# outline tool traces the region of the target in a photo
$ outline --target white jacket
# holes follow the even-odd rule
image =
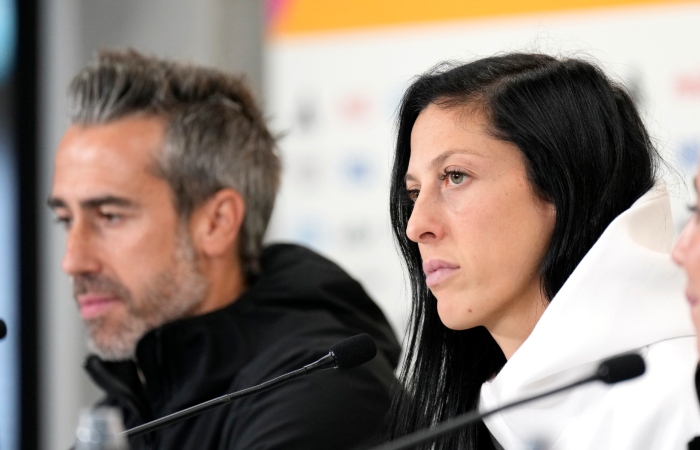
[[[493,380],[484,384],[481,390],[480,411],[489,410],[508,402],[561,386],[591,373],[601,359],[638,349],[645,358],[647,369],[642,377],[610,386],[597,382],[489,417],[484,421],[495,439],[507,450],[518,450],[528,448],[546,449],[685,450],[689,440],[700,433],[700,411],[694,385],[694,374],[698,358],[689,308],[683,294],[684,276],[669,258],[673,235],[669,200],[661,188],[654,188],[613,221],[581,262],[550,304],[528,338]]]

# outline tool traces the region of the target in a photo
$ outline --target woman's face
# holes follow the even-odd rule
[[[700,331],[700,306],[699,302],[700,298],[700,212],[698,208],[700,205],[700,198],[694,207],[694,214],[688,222],[682,232],[673,250],[672,256],[675,262],[679,265],[683,267],[687,275],[686,298],[690,304],[692,317],[696,330]],[[697,176],[695,179],[695,187],[697,193],[700,181]],[[698,346],[700,352],[700,340]]]
[[[540,266],[549,244],[555,223],[555,210],[553,205],[538,198],[530,187],[522,154],[518,147],[490,136],[485,118],[478,112],[470,113],[460,109],[446,109],[431,105],[420,113],[412,130],[410,159],[405,181],[409,196],[415,203],[406,231],[408,238],[417,243],[422,257],[426,283],[438,301],[437,306],[440,318],[448,328],[460,330],[484,325],[504,349],[498,338],[509,339],[517,335],[528,336],[547,304],[541,290]]]

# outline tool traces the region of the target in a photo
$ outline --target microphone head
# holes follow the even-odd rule
[[[343,370],[349,369],[363,364],[376,357],[377,349],[373,339],[369,334],[364,333],[348,338],[333,346],[330,351],[335,357],[336,364],[335,368]]]
[[[607,384],[611,384],[631,379],[642,375],[645,371],[645,363],[642,357],[638,354],[627,354],[604,360],[599,366],[596,373],[597,379]]]

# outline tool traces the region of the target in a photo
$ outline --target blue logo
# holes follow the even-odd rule
[[[693,171],[697,168],[698,158],[700,151],[700,139],[696,138],[695,139],[682,141],[676,152],[677,159],[682,170],[687,171]]]
[[[341,168],[345,178],[351,184],[357,186],[370,186],[375,177],[375,171],[372,162],[366,157],[359,155],[355,152],[351,153],[345,158]]]

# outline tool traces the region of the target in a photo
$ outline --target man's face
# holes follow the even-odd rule
[[[206,295],[209,284],[198,269],[197,256],[185,226],[181,225],[173,204],[172,191],[165,180],[154,175],[152,168],[157,154],[162,150],[165,125],[161,119],[153,117],[133,116],[104,124],[86,126],[74,125],[69,128],[59,146],[55,160],[53,189],[49,203],[66,229],[66,249],[62,264],[63,270],[72,277],[74,293],[82,318],[88,328],[91,348],[105,359],[117,360],[132,357],[136,344],[146,332],[167,322],[193,314]]]

